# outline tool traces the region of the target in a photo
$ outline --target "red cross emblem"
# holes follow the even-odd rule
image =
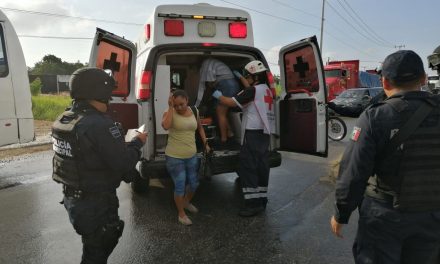
[[[264,99],[265,103],[268,103],[269,105],[269,111],[271,111],[272,110],[273,98],[272,94],[270,90],[266,89],[266,96],[265,94]]]

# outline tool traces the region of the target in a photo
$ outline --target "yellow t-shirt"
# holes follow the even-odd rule
[[[197,122],[196,118],[194,114],[187,117],[180,115],[173,110],[173,116],[171,128],[169,129],[168,140],[165,152],[166,155],[175,158],[179,158],[183,159],[190,158],[196,154],[195,131],[197,128]]]

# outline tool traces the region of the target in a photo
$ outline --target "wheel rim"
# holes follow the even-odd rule
[[[328,134],[331,139],[336,140],[341,140],[344,136],[343,126],[339,120],[333,119],[331,120],[329,120],[328,127],[329,125],[328,132],[330,134]]]

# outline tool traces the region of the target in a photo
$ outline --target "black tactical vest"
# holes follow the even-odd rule
[[[69,111],[66,111],[56,119],[52,127],[53,149],[55,153],[53,159],[53,172],[52,177],[54,181],[76,188],[80,188],[80,178],[78,162],[80,158],[78,154],[80,150],[76,131],[76,125],[84,116],[82,113],[80,114]]]
[[[385,158],[382,162],[381,168],[376,178],[378,190],[381,191],[381,187],[387,190],[390,190],[393,197],[393,206],[398,210],[411,212],[440,210],[440,110],[437,105],[411,136],[390,156]],[[393,100],[395,104],[404,100]],[[389,166],[396,163],[399,166]]]

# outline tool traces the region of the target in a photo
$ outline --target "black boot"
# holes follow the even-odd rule
[[[259,199],[248,199],[250,200],[245,200],[245,202],[244,207],[240,209],[239,214],[240,216],[245,217],[249,217],[254,216],[265,210],[264,206],[262,204]]]
[[[267,197],[261,197],[263,198],[259,198],[261,203],[264,208],[265,210],[266,208],[266,204],[267,206],[268,201]]]

